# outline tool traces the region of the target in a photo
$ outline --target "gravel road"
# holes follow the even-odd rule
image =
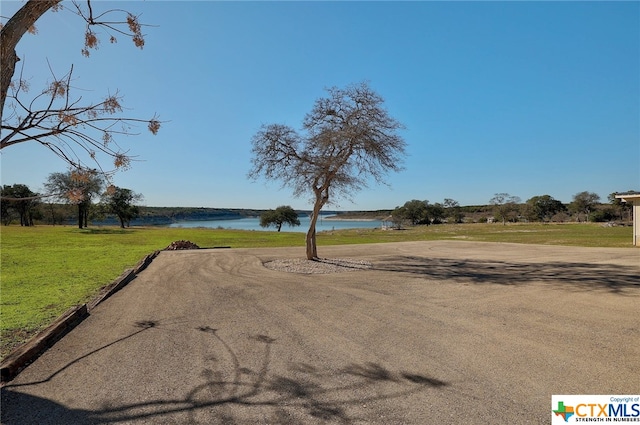
[[[89,424],[93,423],[152,424],[539,424],[551,422],[551,394],[637,394],[640,387],[640,249],[605,249],[441,241],[319,247],[320,255],[368,265],[348,272],[306,274],[267,269],[265,263],[302,257],[305,248],[199,250],[163,252],[134,281],[93,310],[90,316],[2,389],[2,424]]]

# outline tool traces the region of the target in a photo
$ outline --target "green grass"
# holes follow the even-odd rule
[[[234,248],[259,247],[300,246],[300,255],[304,257],[304,233],[248,231],[195,228],[144,228],[120,229],[115,227],[80,229],[62,226],[50,226],[26,227],[10,226],[0,228],[1,267],[0,272],[0,358],[4,357],[10,350],[43,328],[71,306],[87,302],[99,292],[100,288],[108,284],[151,252],[164,248],[176,240],[188,240],[202,247],[230,246]],[[523,224],[503,226],[499,224],[465,224],[422,227],[399,231],[385,231],[378,229],[357,229],[319,233],[317,240],[319,247],[328,245],[430,240],[460,239],[474,241],[613,247],[631,247],[632,231],[631,227],[605,227],[594,224]]]
[[[425,240],[461,240],[491,242],[560,245],[594,247],[632,247],[632,227],[606,227],[600,224],[593,223],[585,224],[572,223],[564,224],[539,224],[508,224],[504,226],[500,224],[451,224],[430,226],[426,227],[422,226],[400,231],[383,231],[379,229],[356,229],[322,233],[318,238],[318,245],[360,243],[368,243]]]

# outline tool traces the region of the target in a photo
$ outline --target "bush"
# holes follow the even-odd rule
[[[590,215],[590,221],[595,222],[606,222],[613,221],[615,217],[614,216],[614,215],[610,209],[604,209],[596,211]]]

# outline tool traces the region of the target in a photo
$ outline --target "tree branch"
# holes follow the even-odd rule
[[[27,0],[25,4],[8,20],[1,30],[0,57],[1,74],[0,83],[0,150],[19,143],[36,141],[51,150],[58,156],[73,166],[84,166],[73,150],[73,146],[81,147],[97,163],[96,152],[101,152],[113,158],[116,169],[128,165],[131,159],[126,152],[122,152],[114,141],[113,135],[134,135],[125,126],[138,123],[146,123],[150,132],[156,134],[162,124],[156,116],[148,120],[113,116],[122,111],[121,100],[117,93],[96,104],[92,103],[81,107],[82,97],[73,99],[70,94],[73,65],[66,75],[58,79],[50,67],[53,80],[51,84],[28,102],[22,102],[23,92],[28,86],[21,73],[18,80],[12,84],[18,58],[15,49],[25,32],[32,32],[36,21],[48,10],[57,10],[61,8],[61,0]],[[87,24],[87,34],[83,51],[88,57],[88,49],[97,47],[97,39],[89,27],[98,26],[130,37],[138,48],[144,47],[144,38],[138,18],[129,12],[119,9],[110,9],[96,16],[91,0],[86,0],[86,13],[77,1],[72,1],[78,14]],[[101,20],[104,16],[115,13],[126,13],[126,20]],[[9,106],[6,119],[5,108],[7,97],[12,101]],[[123,25],[127,25],[129,32],[119,29]],[[91,132],[101,135],[95,137]],[[121,123],[121,129],[116,128]]]

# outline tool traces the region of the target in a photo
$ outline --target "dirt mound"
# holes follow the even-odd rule
[[[177,250],[196,249],[200,249],[200,247],[194,243],[191,242],[186,240],[181,240],[179,241],[175,241],[170,244],[165,250]]]

